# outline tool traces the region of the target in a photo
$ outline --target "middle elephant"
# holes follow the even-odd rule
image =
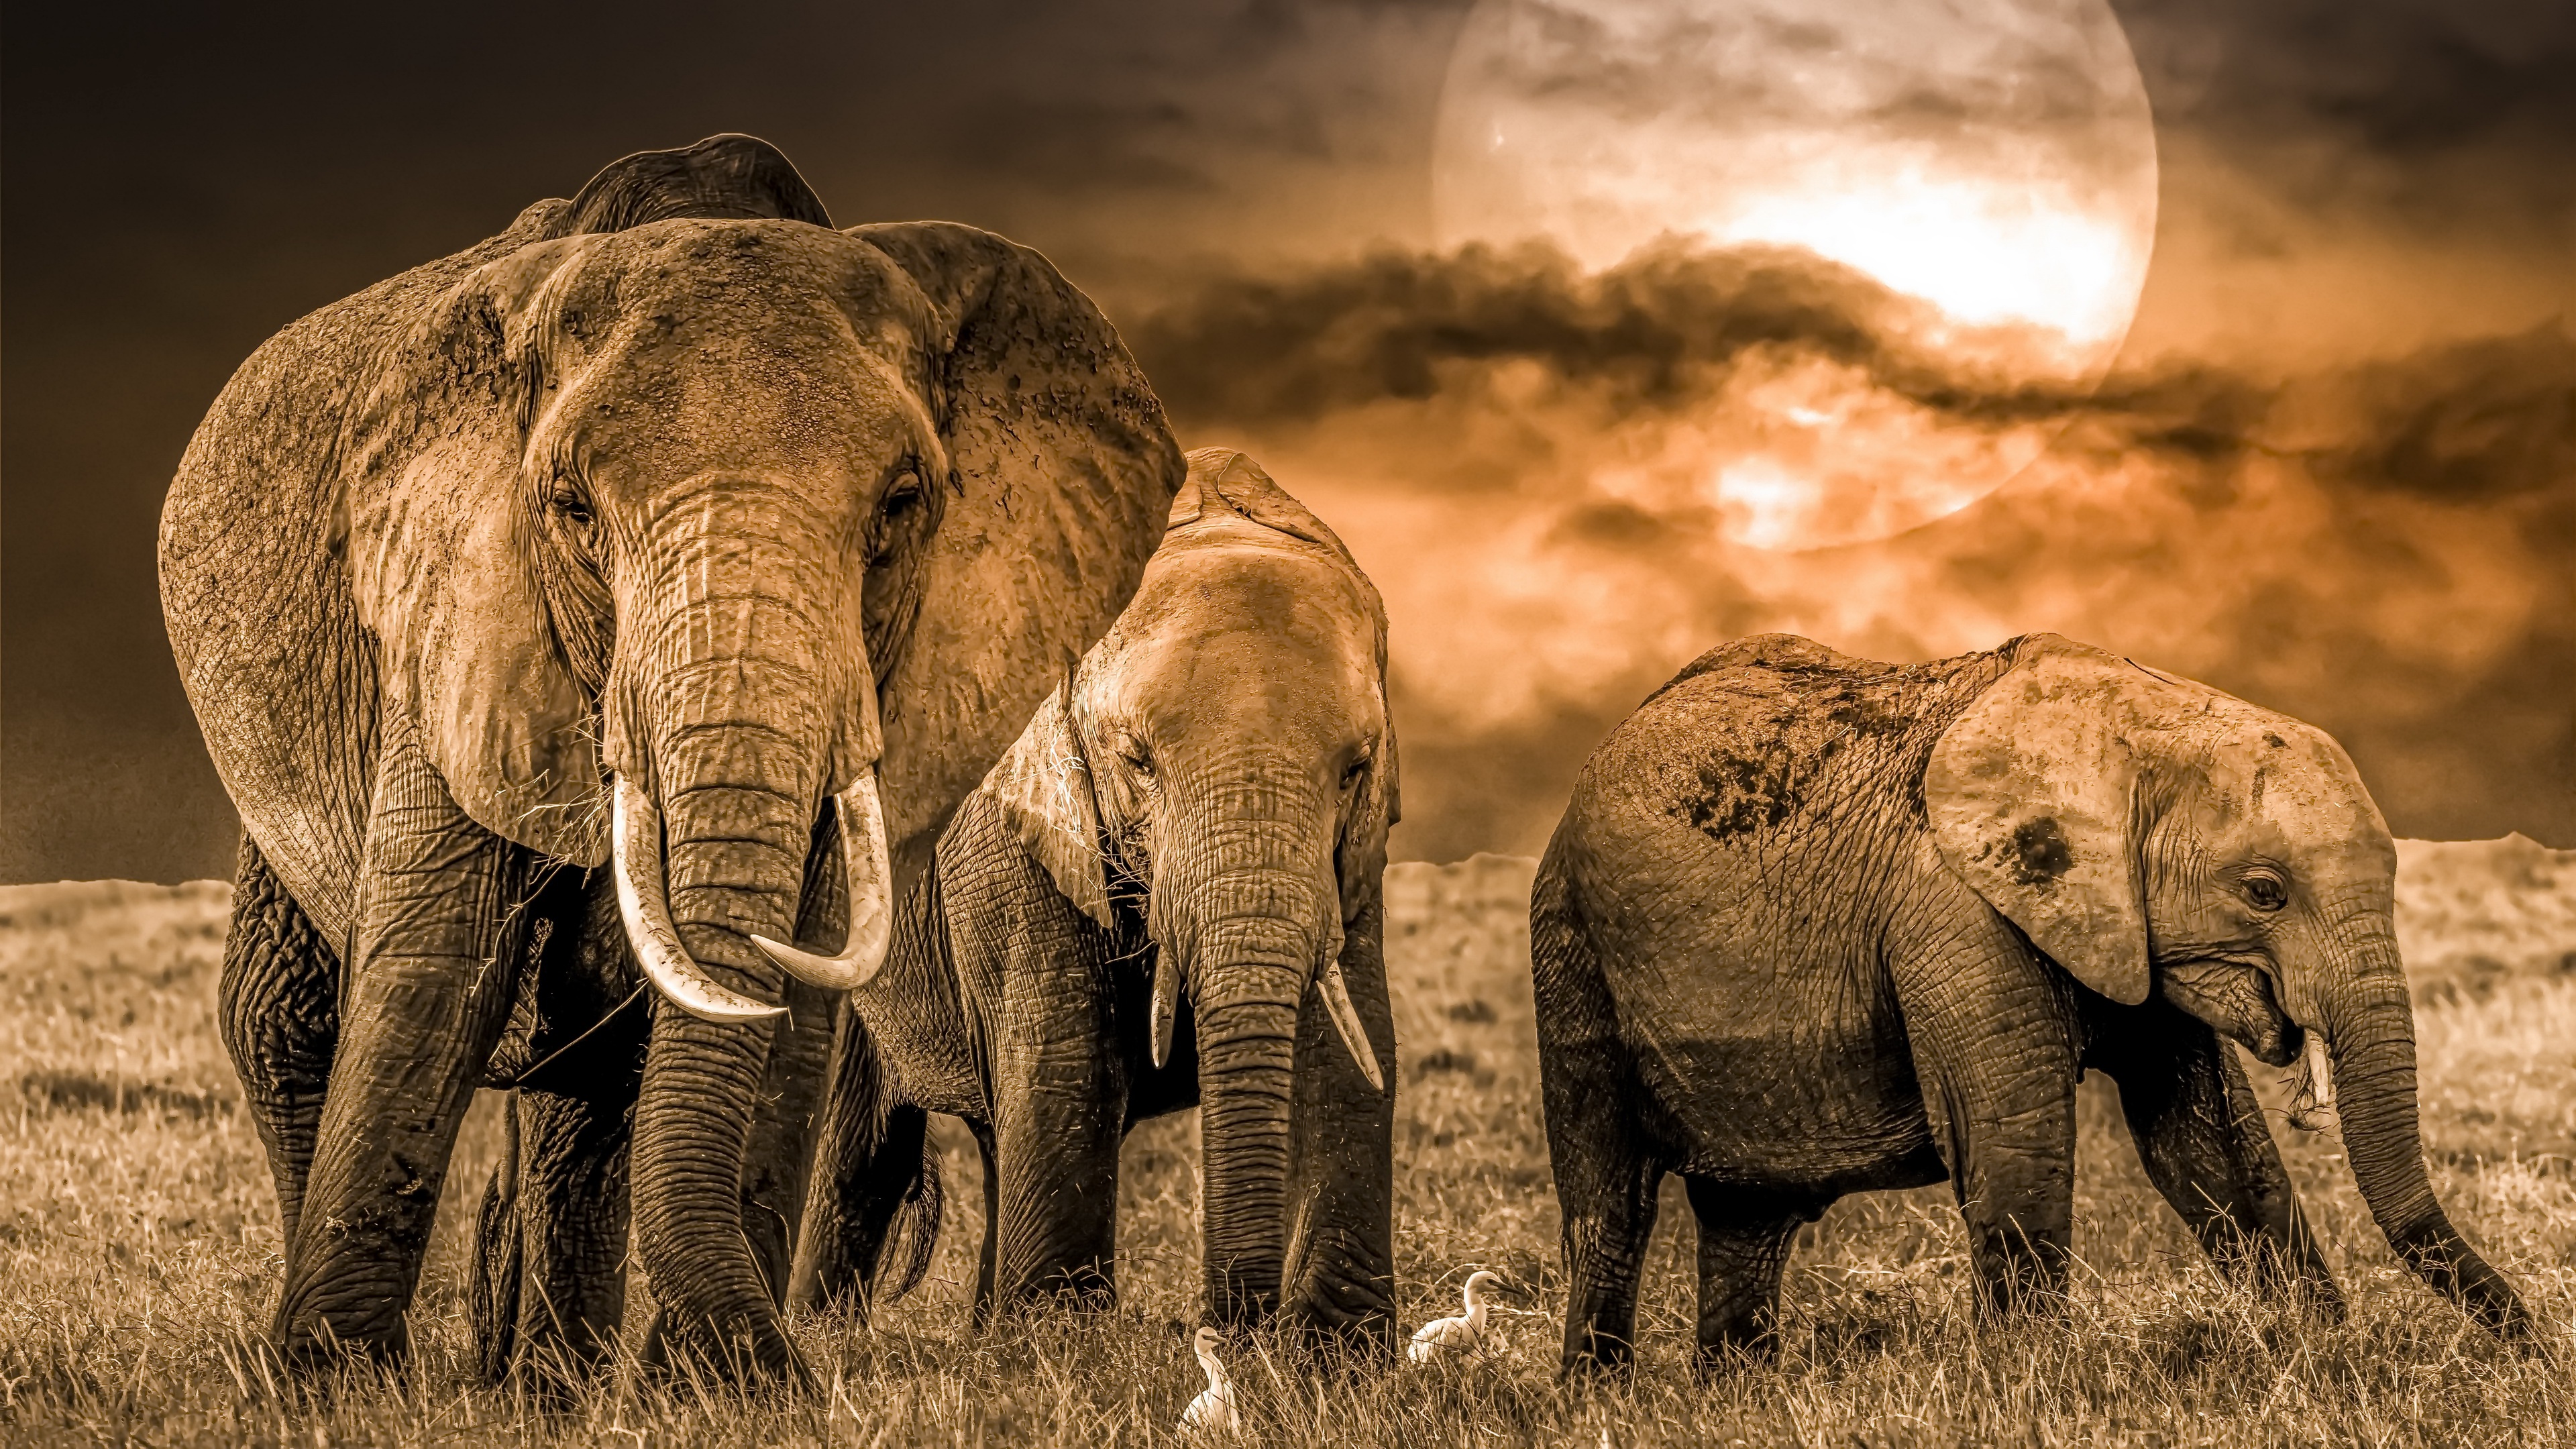
[[[896,1218],[908,1202],[936,1212],[936,1157],[924,1150],[927,1111],[962,1117],[983,1149],[987,1232],[976,1304],[980,1321],[1006,1302],[1067,1294],[1105,1303],[1112,1295],[1119,1145],[1136,1122],[1203,1103],[1205,1285],[1210,1320],[1237,1324],[1283,1310],[1291,1322],[1383,1348],[1392,1346],[1391,1165],[1393,1035],[1383,967],[1381,881],[1388,827],[1397,819],[1397,763],[1385,692],[1386,628],[1381,599],[1334,533],[1239,451],[1194,451],[1166,533],[1130,606],[1048,700],[940,838],[932,869],[901,911],[887,968],[848,998],[791,1301],[807,1303],[874,1286]]]

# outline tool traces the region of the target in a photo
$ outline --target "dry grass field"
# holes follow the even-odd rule
[[[2508,842],[2407,849],[2405,930],[2420,984],[2428,1152],[2452,1213],[2556,1329],[2555,1362],[2505,1353],[2395,1267],[2340,1166],[2335,1139],[2276,1128],[2357,1310],[2334,1328],[2289,1317],[2221,1287],[2139,1171],[2106,1086],[2087,1083],[2077,1214],[2084,1269],[2061,1320],[1980,1331],[1969,1315],[1962,1240],[1945,1188],[1847,1201],[1804,1235],[1790,1270],[1780,1359],[1700,1385],[1686,1374],[1691,1319],[1688,1216],[1672,1183],[1649,1274],[1640,1371],[1624,1385],[1559,1384],[1554,1363],[1562,1289],[1536,1082],[1524,915],[1530,862],[1492,858],[1390,872],[1392,948],[1402,1059],[1397,1232],[1406,1326],[1449,1312],[1471,1267],[1496,1267],[1529,1290],[1489,1360],[1443,1369],[1310,1377],[1275,1344],[1250,1339],[1229,1350],[1256,1441],[1300,1445],[2145,1445],[2576,1444],[2576,957],[2576,859]],[[572,1406],[534,1404],[472,1383],[459,1268],[465,1225],[492,1158],[488,1100],[469,1126],[416,1312],[417,1359],[409,1375],[282,1392],[245,1352],[276,1288],[279,1246],[268,1175],[212,1023],[225,887],[96,884],[0,889],[0,1395],[0,1442],[125,1444],[1080,1445],[1178,1442],[1175,1415],[1200,1385],[1185,1340],[1195,1309],[1195,1123],[1183,1116],[1141,1130],[1128,1148],[1122,1244],[1126,1307],[1104,1319],[1042,1316],[977,1336],[966,1322],[980,1204],[973,1154],[949,1134],[950,1217],[931,1281],[869,1329],[829,1320],[801,1325],[807,1351],[835,1384],[828,1400],[681,1394],[619,1374]]]

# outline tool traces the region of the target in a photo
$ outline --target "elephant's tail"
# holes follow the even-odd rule
[[[927,1113],[922,1109],[908,1104],[895,1107],[889,1113],[888,1142],[914,1141],[913,1176],[904,1185],[878,1261],[879,1302],[894,1302],[913,1289],[926,1276],[935,1255],[945,1200],[939,1147],[927,1134]]]

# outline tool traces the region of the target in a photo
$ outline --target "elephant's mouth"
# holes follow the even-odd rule
[[[2212,959],[2176,963],[2158,968],[2159,989],[2170,1002],[2240,1043],[2267,1066],[2287,1066],[2298,1058],[2304,1035],[2279,1004],[2268,973],[2259,967],[2232,960]]]
[[[672,923],[665,888],[659,811],[644,790],[621,776],[612,783],[614,880],[626,933],[649,980],[674,1005],[704,1019],[721,1022],[760,1019],[781,1015],[785,1009],[745,997],[712,979],[681,944]],[[892,934],[891,872],[876,771],[872,765],[834,799],[851,908],[845,948],[834,956],[819,956],[758,934],[749,937],[758,948],[800,979],[828,990],[847,990],[866,983],[882,965]]]

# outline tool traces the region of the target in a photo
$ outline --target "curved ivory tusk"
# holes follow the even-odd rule
[[[1176,968],[1171,964],[1169,953],[1158,950],[1153,984],[1150,1021],[1152,1066],[1159,1069],[1166,1065],[1170,1053],[1175,1027],[1178,985]]]
[[[1346,1048],[1373,1089],[1384,1092],[1383,1077],[1358,1012],[1348,993],[1337,952],[1314,981],[1331,1021]]]
[[[709,977],[680,942],[670,917],[658,809],[641,788],[621,776],[613,779],[613,879],[625,933],[651,983],[674,1005],[704,1020],[729,1023],[778,1017],[786,1010],[729,990]]]
[[[836,797],[836,817],[847,878],[850,919],[844,946],[836,956],[821,956],[757,934],[749,936],[753,943],[778,964],[807,983],[828,990],[846,991],[866,984],[882,969],[891,941],[893,913],[890,856],[876,774],[873,764]]]

